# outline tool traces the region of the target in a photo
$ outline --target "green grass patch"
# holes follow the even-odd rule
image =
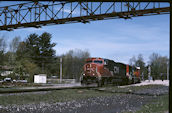
[[[155,100],[151,103],[145,105],[141,107],[141,109],[136,111],[136,112],[135,111],[134,113],[159,113],[164,113],[168,112],[169,108],[169,95],[163,95],[165,96],[160,96]],[[133,113],[131,112],[124,112],[127,113]]]
[[[20,94],[6,95],[4,94],[0,96],[0,105],[19,104],[29,104],[33,103],[48,102],[48,103],[63,102],[73,100],[83,99],[87,98],[96,97],[104,96],[108,96],[112,95],[112,93],[108,93],[100,92],[92,90],[82,89],[67,89],[65,90],[57,90],[46,92],[37,92],[37,94],[33,93]]]

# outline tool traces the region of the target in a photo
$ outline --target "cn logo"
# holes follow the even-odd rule
[[[114,73],[117,74],[118,73],[119,75],[119,67],[115,66],[114,67]]]

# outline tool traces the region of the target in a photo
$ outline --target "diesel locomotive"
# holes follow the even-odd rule
[[[81,84],[84,84],[97,83],[98,86],[101,86],[107,84],[130,84],[140,82],[140,68],[138,67],[130,66],[130,65],[118,62],[116,62],[112,60],[101,58],[88,58],[85,63],[83,67],[84,72],[83,72],[81,80]]]

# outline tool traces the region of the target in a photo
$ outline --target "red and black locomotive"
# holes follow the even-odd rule
[[[86,62],[84,66],[84,72],[81,80],[81,84],[97,83],[99,85],[97,86],[102,86],[102,85],[111,83],[116,84],[129,84],[133,83],[140,82],[140,75],[139,71],[140,71],[139,67],[135,67],[125,64],[117,62],[115,62],[112,60],[100,58],[89,58],[85,60],[87,61]]]

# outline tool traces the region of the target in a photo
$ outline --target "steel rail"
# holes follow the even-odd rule
[[[0,94],[13,93],[18,93],[29,92],[33,92],[48,91],[59,90],[74,89],[83,89],[94,88],[98,86],[80,86],[66,87],[56,87],[52,86],[54,87],[50,86],[45,87],[47,86],[43,87],[34,87],[36,88],[32,87],[28,88],[28,87],[24,89],[23,87],[23,89],[19,88],[20,89],[14,89],[14,88],[9,90],[8,91],[6,87],[6,90],[0,90]]]

